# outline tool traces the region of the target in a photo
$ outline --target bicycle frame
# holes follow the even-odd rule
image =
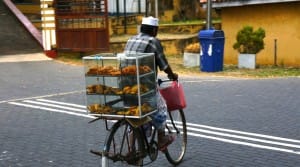
[[[134,121],[131,119],[126,119],[126,122],[131,125],[132,128],[136,128],[142,136],[144,146],[144,150],[145,152],[149,157],[151,161],[150,163],[156,160],[157,159],[158,151],[157,141],[156,140],[157,128],[150,123],[151,128],[150,126],[152,132],[150,136],[147,136],[145,131],[143,125],[146,125],[150,120],[147,121],[142,124],[137,125],[139,126],[134,125]]]
[[[102,166],[107,166],[109,159],[115,162],[124,162],[133,165],[146,165],[151,163],[157,159],[159,148],[158,149],[157,135],[158,131],[155,126],[151,124],[151,135],[146,134],[146,132],[143,126],[153,120],[148,116],[141,119],[127,118],[121,118],[109,128],[108,120],[105,120],[105,126],[108,133],[103,150],[102,152],[90,151],[95,154],[102,157]],[[187,134],[186,126],[186,122],[183,110],[178,110],[176,111],[168,111],[168,116],[169,120],[166,126],[166,132],[172,135],[172,134],[177,135],[178,141],[174,146],[168,147],[166,151],[163,152],[170,163],[177,165],[182,161],[186,148],[186,132]],[[159,85],[163,82],[171,81],[169,80],[158,80]],[[95,120],[90,121],[91,123],[102,118],[96,118]],[[182,147],[178,147],[178,143]],[[148,155],[149,159],[147,157]]]

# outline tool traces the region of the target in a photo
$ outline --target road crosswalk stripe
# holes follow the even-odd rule
[[[207,130],[195,128],[188,127],[188,130],[193,131],[200,132],[202,133],[215,135],[227,137],[240,139],[244,140],[248,140],[258,142],[271,144],[275,145],[279,145],[289,147],[300,148],[300,145],[291,144],[287,143],[280,142],[268,140],[255,138],[251,137],[242,136],[240,135],[236,135],[225,133],[218,132]]]
[[[70,107],[59,105],[46,103],[37,101],[29,100],[24,100],[23,102],[28,103],[44,106],[53,107],[65,109],[75,111],[86,113],[87,111],[82,109],[78,109],[76,108]]]
[[[296,154],[300,155],[300,140],[291,139],[287,138],[280,137],[261,134],[241,131],[221,128],[204,125],[191,123],[187,123],[188,136],[191,136],[209,139],[233,144],[244,145],[252,147],[284,152],[289,153]],[[31,108],[61,113],[77,116],[89,118],[94,118],[96,117],[86,114],[84,114],[86,106],[76,104],[44,99],[40,98],[40,99],[25,100],[18,102],[8,102],[9,104]],[[182,128],[181,124],[178,128]]]
[[[252,141],[260,143],[264,143],[269,144],[282,146],[294,148],[300,148],[300,145],[295,144],[291,143],[287,143],[275,141],[273,141],[270,139],[263,139],[251,137],[240,135],[233,134],[221,132],[219,132],[208,130],[197,128],[191,127],[191,125],[187,125],[187,131],[191,131],[207,135],[207,134],[217,136],[225,137],[229,138],[245,140]],[[181,125],[177,126],[182,129],[182,127]]]
[[[278,142],[269,140],[265,140],[252,138],[242,136],[234,135],[206,130],[204,133],[200,133],[204,131],[201,129],[191,128],[188,122],[187,125],[187,135],[197,137],[204,138],[212,140],[220,141],[233,144],[243,145],[258,148],[271,150],[278,151],[300,155],[300,150],[299,152],[300,145],[298,145],[287,143]],[[178,128],[182,129],[182,126],[178,126]],[[274,136],[269,136],[272,137],[276,137]],[[296,140],[295,140],[295,141],[299,142]],[[285,146],[283,147],[280,146]]]
[[[74,106],[72,107],[82,108],[86,109],[86,106],[84,105],[80,105],[72,103],[68,103],[56,101],[44,99],[36,99],[37,101],[41,101],[55,104],[59,104],[67,106]]]
[[[57,109],[46,107],[34,105],[26,104],[18,102],[8,102],[9,104],[18,105],[16,106],[21,106],[25,107],[38,109],[43,110],[55,112],[69,114],[69,115],[73,115],[83,117],[91,118],[95,118],[96,117],[85,114],[78,113],[70,111],[63,110],[59,109]]]
[[[229,139],[213,136],[206,135],[190,132],[188,132],[188,136],[189,135],[197,137],[209,139],[214,140],[221,141],[227,143],[242,145],[258,148],[266,149],[271,150],[284,152],[289,153],[296,154],[300,155],[300,151],[297,151],[292,149],[288,149],[280,147],[271,146],[267,145],[257,144],[249,142],[242,141]]]
[[[208,129],[216,131],[220,131],[227,132],[231,133],[244,135],[249,136],[253,136],[261,138],[267,138],[275,140],[291,142],[298,143],[300,143],[300,140],[291,139],[287,138],[273,136],[261,134],[248,132],[241,131],[228,129],[221,128],[215,127],[204,125],[189,123],[187,123],[189,127],[190,126],[195,126],[193,127]]]

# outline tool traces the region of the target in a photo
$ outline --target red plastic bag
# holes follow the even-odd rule
[[[186,102],[184,92],[184,91],[182,86],[183,85],[176,81],[173,81],[170,86],[163,88],[159,88],[159,90],[161,94],[164,98],[166,100],[168,111],[171,111],[185,108],[186,106]]]

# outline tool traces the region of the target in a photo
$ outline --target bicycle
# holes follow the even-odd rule
[[[91,153],[98,155],[102,157],[102,167],[108,167],[112,162],[115,166],[116,163],[133,165],[136,166],[141,166],[149,164],[153,162],[157,159],[159,149],[157,141],[157,129],[150,123],[152,119],[148,116],[141,119],[125,118],[120,119],[109,128],[108,127],[108,121],[110,120],[105,120],[106,128],[109,132],[105,142],[103,150],[99,152],[97,151],[91,150]],[[167,134],[175,136],[175,140],[163,151],[167,159],[171,164],[176,165],[180,164],[182,161],[186,151],[187,141],[187,132],[186,121],[184,113],[182,109],[172,111],[168,111],[167,121],[165,130]],[[161,83],[170,81],[172,80],[162,80],[158,83],[160,87]],[[89,122],[93,122],[102,118],[97,118]]]

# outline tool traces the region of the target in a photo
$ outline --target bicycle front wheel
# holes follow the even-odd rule
[[[181,110],[177,110],[168,112],[167,124],[166,128],[167,130],[167,134],[175,136],[175,141],[174,139],[173,143],[168,146],[165,154],[168,161],[174,165],[178,165],[182,160],[184,156],[186,151],[187,141],[187,132],[186,121],[185,116],[183,110],[179,109]]]
[[[115,166],[126,166],[128,165],[141,166],[143,162],[143,154],[145,153],[144,148],[143,139],[142,141],[141,133],[138,128],[132,128],[126,120],[120,120],[114,124],[108,137],[105,143],[106,143],[103,150],[102,163],[102,167]]]

